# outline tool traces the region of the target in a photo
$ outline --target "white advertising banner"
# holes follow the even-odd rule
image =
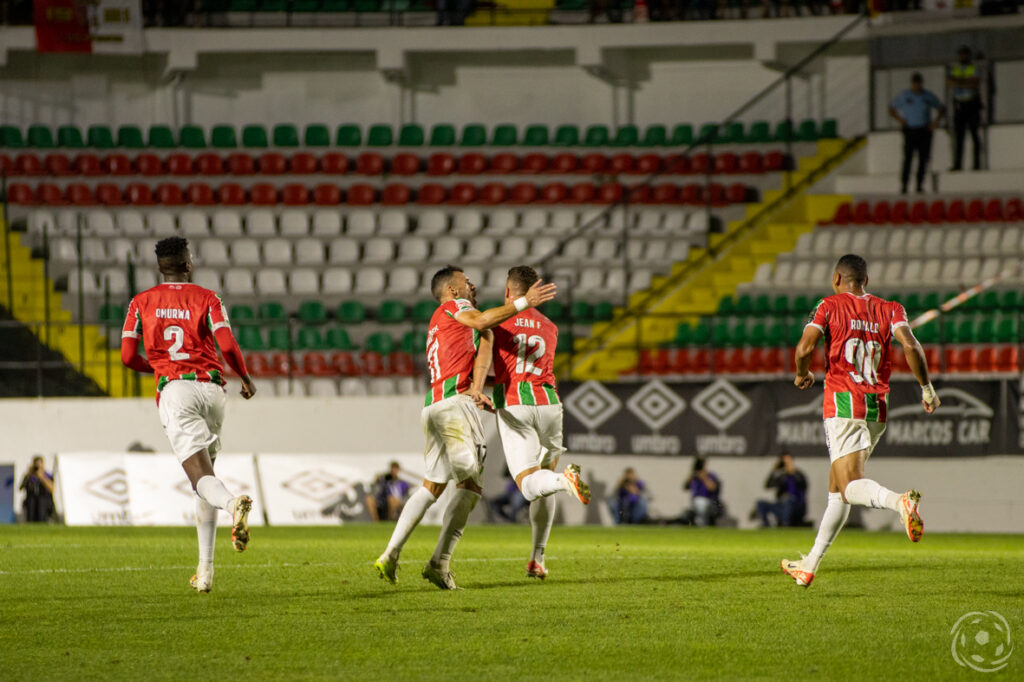
[[[93,54],[109,53],[114,54],[142,54],[144,49],[143,40],[143,20],[141,8],[141,0],[99,0],[89,5],[89,21]]]
[[[410,455],[365,454],[357,455],[258,455],[257,463],[269,525],[336,525],[347,521],[368,519],[365,500],[376,478],[387,470],[391,461],[398,461],[402,470],[402,477],[412,484],[411,494],[423,479],[424,466],[422,454]],[[439,524],[450,493],[450,489],[428,511],[421,523],[432,525]]]
[[[55,477],[66,524],[70,526],[109,525],[130,525],[129,496],[124,454],[98,453],[71,453],[56,455]]]
[[[195,524],[195,494],[181,466],[172,454],[130,454],[125,456],[125,468],[128,484],[130,517],[133,526],[186,526]],[[224,455],[217,456],[215,467],[216,473],[230,492],[236,495],[247,494],[253,498],[254,506],[249,518],[249,524],[255,526],[263,525],[263,509],[257,485],[253,455]],[[227,512],[221,511],[218,516],[218,525],[230,525],[231,517]]]

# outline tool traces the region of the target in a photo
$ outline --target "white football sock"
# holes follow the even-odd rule
[[[463,488],[456,488],[455,493],[446,510],[440,535],[436,549],[431,559],[432,563],[443,571],[448,570],[451,556],[461,536],[472,510],[480,499],[481,495],[473,491]]]
[[[812,550],[804,559],[804,566],[809,569],[812,573],[816,571],[824,555],[842,528],[849,516],[851,505],[843,502],[841,493],[829,493],[827,506],[822,518]]]
[[[861,478],[850,482],[845,489],[845,496],[848,503],[871,507],[878,509],[889,509],[895,512],[899,513],[899,504],[901,495],[890,490],[870,479]]]
[[[208,569],[212,567],[214,557],[217,517],[218,510],[200,497],[196,497],[196,521],[199,551],[199,566],[200,570]]]
[[[420,487],[411,495],[405,504],[397,522],[395,529],[387,547],[385,554],[392,558],[397,560],[402,548],[429,508],[437,499],[424,487]]]
[[[196,485],[196,491],[199,496],[215,508],[230,511],[230,505],[234,497],[217,477],[210,475],[200,478]]]
[[[553,496],[537,498],[530,504],[530,518],[532,529],[532,535],[533,549],[529,560],[543,564],[545,549],[554,520],[557,498]]]
[[[563,475],[547,469],[540,469],[525,477],[521,482],[521,490],[525,498],[529,501],[548,496],[558,492],[568,492],[570,488],[567,480]]]

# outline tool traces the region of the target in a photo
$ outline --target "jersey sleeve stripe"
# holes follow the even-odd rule
[[[805,325],[805,329],[807,327],[812,327],[817,329],[823,333],[825,332],[825,330],[823,326],[813,322],[809,322]]]
[[[909,323],[905,321],[896,321],[892,326],[892,330],[894,331],[899,328],[902,327],[910,327]]]
[[[211,331],[215,332],[220,329],[225,328],[230,329],[230,324],[226,321],[216,323],[211,326]]]
[[[141,334],[135,331],[122,331],[122,338],[141,338]]]

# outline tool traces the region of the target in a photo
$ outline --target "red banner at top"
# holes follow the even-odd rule
[[[38,52],[69,52],[90,53],[92,49],[87,7],[83,0],[34,0],[34,20]]]

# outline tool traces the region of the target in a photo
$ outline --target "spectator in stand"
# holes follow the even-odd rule
[[[712,526],[724,511],[720,501],[721,484],[717,475],[706,468],[706,458],[696,457],[690,477],[686,480],[683,487],[689,490],[691,497],[690,517],[695,526]]]
[[[781,454],[765,483],[765,489],[775,489],[776,501],[758,500],[756,504],[756,513],[761,519],[761,527],[767,527],[771,525],[769,517],[775,516],[775,525],[782,527],[803,526],[806,510],[806,496],[807,482],[804,473],[796,468],[792,454]]]
[[[639,479],[633,468],[626,468],[616,487],[615,496],[607,501],[616,524],[641,524],[647,522],[647,506],[646,487],[643,481]]]
[[[981,169],[981,151],[979,131],[983,106],[981,96],[981,74],[977,66],[972,60],[972,50],[968,45],[962,45],[957,52],[957,62],[951,66],[947,78],[947,86],[951,88],[954,134],[955,138],[952,171],[962,171],[965,133],[970,132],[972,141],[973,161],[973,169],[977,171]]]
[[[512,523],[518,523],[520,511],[528,507],[528,502],[521,492],[510,472],[506,466],[504,474],[505,488],[501,494],[487,500],[488,521],[493,521],[496,516]]]
[[[35,455],[29,470],[24,476],[19,488],[25,492],[25,499],[23,505],[23,514],[25,522],[49,522],[54,515],[55,509],[53,494],[54,490],[53,475],[45,470],[43,457]]]
[[[916,192],[924,193],[924,184],[931,152],[933,132],[945,116],[946,108],[932,92],[924,89],[921,73],[914,72],[911,78],[911,87],[900,92],[892,101],[889,108],[889,115],[901,123],[903,134],[903,160],[901,178],[901,193],[906,194],[909,182],[912,157],[917,154],[917,169]],[[932,109],[939,111],[937,117],[932,117]]]
[[[397,519],[407,498],[411,487],[409,483],[401,478],[400,464],[396,461],[392,461],[388,471],[379,475],[373,485],[371,493],[366,496],[366,506],[373,521]]]

